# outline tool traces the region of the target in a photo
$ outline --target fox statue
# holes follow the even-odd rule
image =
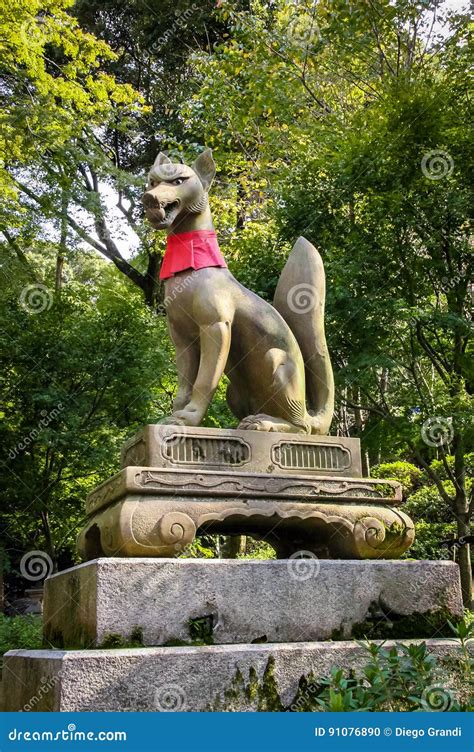
[[[302,237],[297,240],[283,270],[276,289],[273,306],[240,284],[228,270],[218,245],[207,197],[217,169],[210,149],[206,149],[191,166],[173,162],[161,152],[149,172],[147,188],[143,198],[146,218],[156,230],[167,230],[168,242],[160,273],[165,285],[165,302],[170,334],[176,350],[178,388],[171,415],[162,422],[198,427],[204,418],[223,373],[228,377],[227,399],[230,409],[239,420],[239,429],[326,435],[329,430],[334,410],[334,381],[324,330],[325,277],[322,260],[315,247]]]

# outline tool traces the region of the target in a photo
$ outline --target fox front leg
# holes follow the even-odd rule
[[[199,365],[199,339],[191,340],[181,337],[173,326],[170,325],[170,332],[176,352],[176,361],[178,380],[178,388],[176,396],[173,403],[173,415],[178,411],[183,409],[191,399],[192,390],[197,376]]]
[[[184,408],[173,413],[173,418],[177,419],[185,425],[198,426],[201,422],[205,415],[222,376],[226,365],[230,347],[231,337],[231,327],[230,320],[211,323],[200,327],[200,359],[198,373],[192,391],[190,400]]]

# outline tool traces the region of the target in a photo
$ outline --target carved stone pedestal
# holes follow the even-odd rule
[[[96,489],[87,499],[88,521],[79,538],[79,550],[84,559],[108,556],[170,557],[181,554],[198,534],[245,534],[270,542],[281,559],[303,551],[325,558],[371,559],[376,558],[397,558],[413,543],[414,527],[409,517],[397,508],[401,502],[401,487],[397,482],[361,478],[359,440],[248,431],[158,426],[147,427],[125,445],[122,455],[122,471]]]

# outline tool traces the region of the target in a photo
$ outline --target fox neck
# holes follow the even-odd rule
[[[208,205],[199,213],[192,213],[188,212],[182,215],[177,217],[175,221],[167,231],[168,236],[186,232],[199,231],[213,231],[214,227],[210,209]]]

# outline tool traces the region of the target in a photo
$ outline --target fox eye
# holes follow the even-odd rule
[[[173,183],[171,184],[176,185],[180,185],[184,182],[184,178],[177,178],[171,182]]]
[[[154,180],[150,180],[149,182],[149,186],[152,188],[155,187],[156,183]]]

